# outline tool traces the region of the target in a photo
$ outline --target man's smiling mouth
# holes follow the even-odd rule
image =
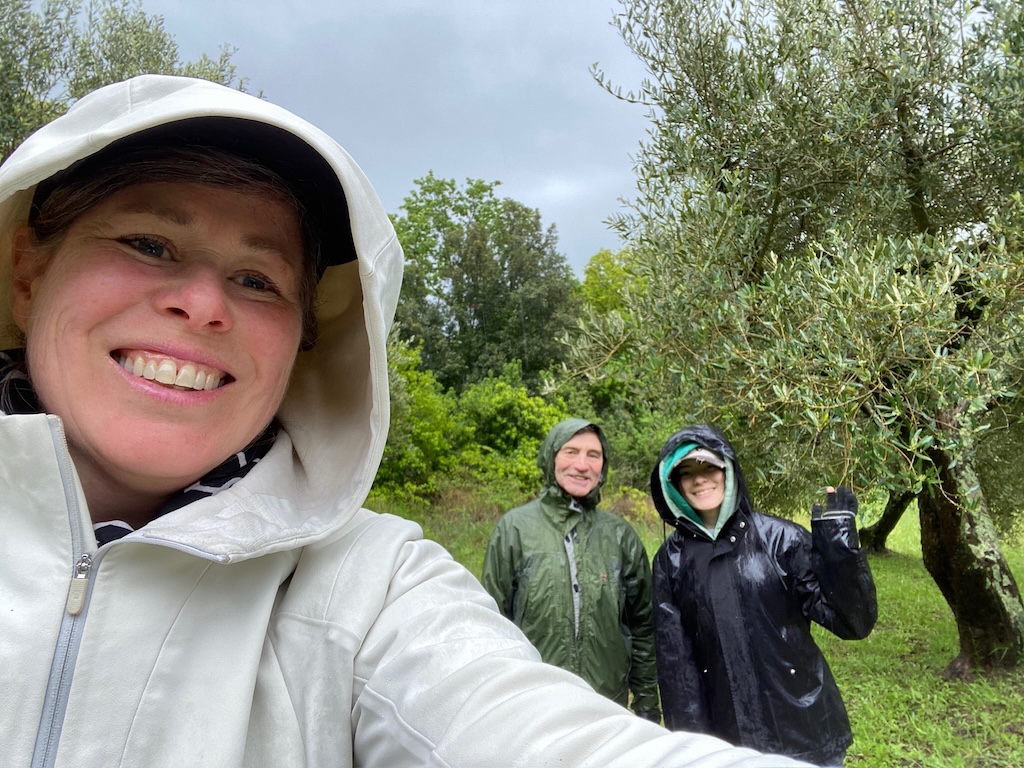
[[[135,376],[156,382],[166,386],[183,390],[202,391],[213,390],[224,384],[227,376],[224,372],[197,363],[189,362],[180,364],[171,359],[161,356],[155,357],[139,350],[117,350],[113,354],[123,369]]]

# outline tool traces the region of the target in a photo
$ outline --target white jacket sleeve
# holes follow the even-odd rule
[[[575,675],[545,664],[518,629],[497,612],[496,606],[474,577],[438,545],[420,538],[419,526],[396,518],[376,516],[330,548],[334,567],[331,604],[323,606],[340,636],[347,636],[356,653],[352,662],[351,720],[353,764],[368,766],[449,766],[600,767],[677,766],[691,768],[778,768],[802,764],[733,747],[713,737],[671,732],[635,716],[596,693]],[[301,562],[296,578],[304,577]]]

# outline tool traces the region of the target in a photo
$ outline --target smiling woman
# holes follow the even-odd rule
[[[4,671],[0,734],[5,764],[45,767],[70,765],[229,766],[586,765],[777,766],[790,764],[701,736],[669,733],[601,697],[575,676],[548,666],[472,577],[413,524],[361,508],[384,449],[389,415],[386,339],[400,289],[402,253],[389,220],[362,171],[332,139],[295,115],[244,93],[186,78],[144,76],[91,93],[24,143],[0,169],[0,256],[5,282],[0,317],[0,493],[0,668]],[[570,474],[588,483],[586,454]]]
[[[70,452],[96,523],[119,519],[141,528],[174,493],[191,484],[245,447],[270,424],[282,401],[299,346],[300,330],[299,283],[303,260],[298,211],[276,198],[204,184],[162,182],[129,185],[82,212],[53,247],[40,247],[28,227],[16,231],[14,252],[14,320],[27,338],[27,365],[41,408],[62,418]],[[192,379],[192,386],[176,385],[179,375]],[[203,376],[203,388],[194,389],[195,376]],[[120,362],[132,358],[131,372]]]
[[[875,588],[866,557],[857,540],[855,496],[847,488],[828,488],[824,515],[817,504],[810,532],[795,523],[755,511],[736,453],[722,432],[711,425],[693,425],[669,437],[651,475],[653,501],[662,519],[675,529],[658,550],[653,565],[655,637],[660,694],[666,723],[672,729],[703,731],[754,748],[786,754],[823,766],[841,766],[853,735],[837,684],[810,631],[814,621],[844,639],[864,638],[871,631],[877,616]]]

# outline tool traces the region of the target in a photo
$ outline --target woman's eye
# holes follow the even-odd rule
[[[236,278],[237,283],[244,287],[259,291],[264,291],[273,290],[273,283],[268,279],[256,274],[244,274]]]
[[[165,244],[155,238],[140,236],[124,238],[121,240],[130,247],[147,256],[158,259],[164,259],[169,257],[168,249]]]

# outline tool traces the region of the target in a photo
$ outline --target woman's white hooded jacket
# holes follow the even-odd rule
[[[26,141],[0,169],[0,257],[4,282],[0,328],[10,328],[11,233],[26,222],[34,186],[71,163],[141,129],[214,115],[274,125],[304,140],[330,165],[344,189],[356,260],[329,267],[319,285],[319,342],[301,355],[278,419],[283,427],[269,454],[236,484],[156,519],[123,539],[97,547],[85,498],[68,452],[60,419],[50,414],[0,416],[0,766],[167,767],[430,766],[777,766],[791,763],[732,748],[710,737],[670,734],[607,701],[570,674],[546,665],[472,577],[413,523],[361,509],[383,452],[389,419],[385,342],[400,288],[402,253],[389,220],[366,178],[346,153],[325,133],[271,103],[205,81],[145,75],[95,92]]]

